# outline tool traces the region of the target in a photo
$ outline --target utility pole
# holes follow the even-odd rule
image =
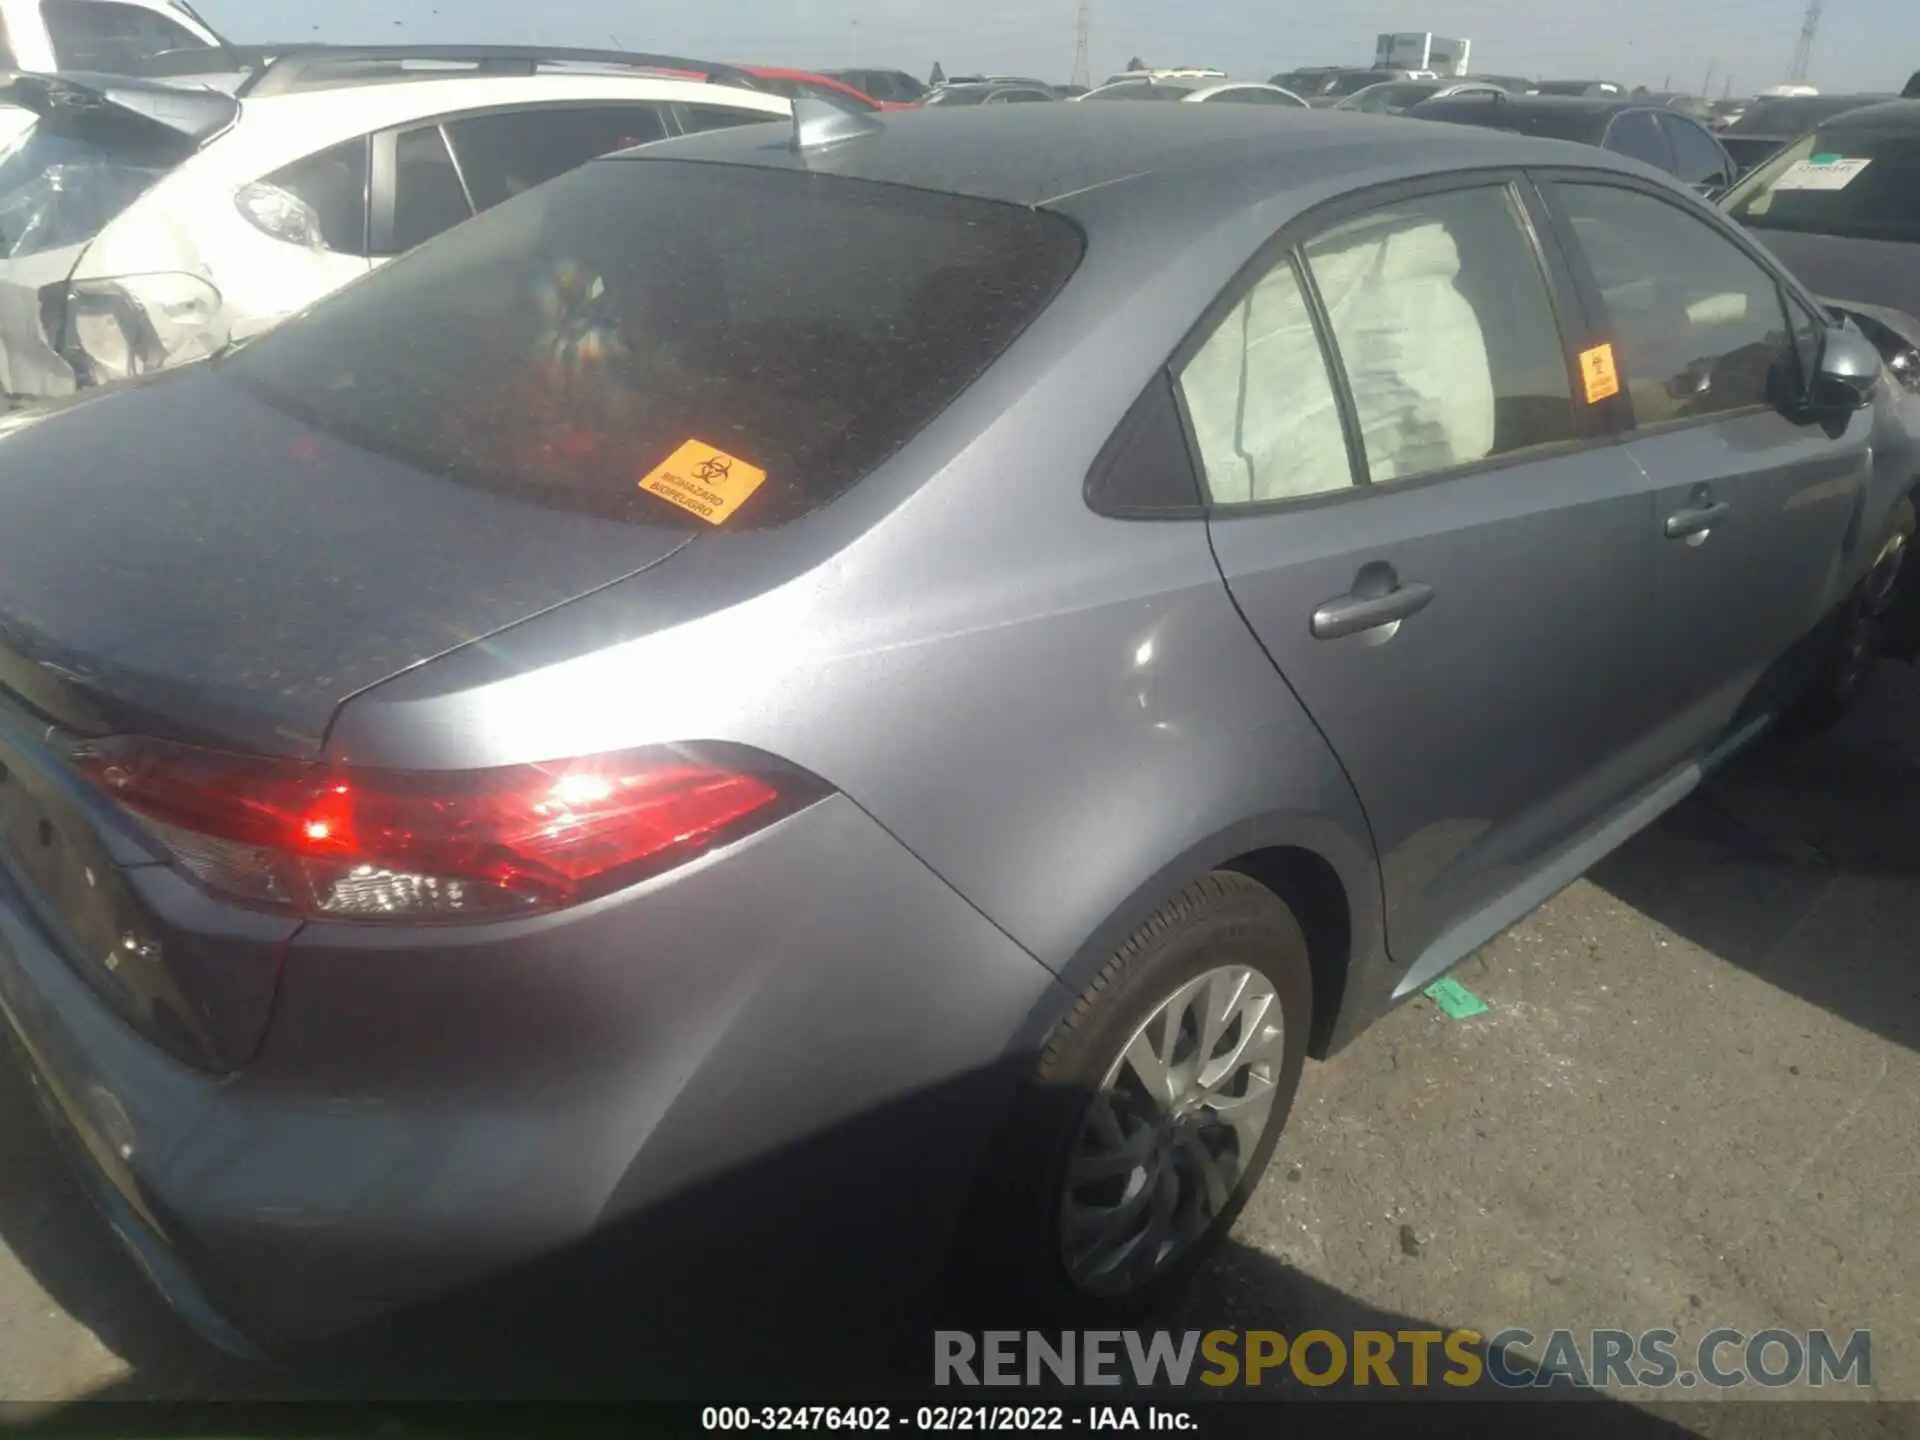
[[[1090,46],[1090,0],[1077,0],[1076,29],[1076,51],[1070,82],[1073,86],[1090,86],[1091,80],[1089,52]]]
[[[1711,82],[1716,68],[1716,62],[1709,60],[1701,88],[1698,93],[1703,97],[1710,95]]]
[[[1812,51],[1823,9],[1823,0],[1808,0],[1800,36],[1791,60],[1787,79],[1790,84],[1805,84],[1809,70]]]

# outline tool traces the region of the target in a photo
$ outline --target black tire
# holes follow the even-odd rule
[[[1809,684],[1782,717],[1781,730],[1789,736],[1812,736],[1831,728],[1851,711],[1884,647],[1889,625],[1897,606],[1904,606],[1903,592],[1914,587],[1909,554],[1917,520],[1912,500],[1902,499],[1895,508],[1892,522],[1876,553],[1874,565],[1845,601],[1834,621],[1833,631]]]
[[[1297,1093],[1312,1023],[1312,981],[1306,941],[1291,910],[1262,885],[1236,872],[1212,872],[1183,889],[1127,940],[1054,1027],[1017,1102],[1013,1120],[988,1179],[984,1228],[975,1233],[968,1268],[976,1295],[984,1282],[996,1299],[1017,1298],[1029,1308],[1074,1319],[1124,1318],[1154,1307],[1186,1280],[1230,1229],[1268,1165]],[[1064,1259],[1060,1217],[1066,1171],[1093,1100],[1124,1046],[1163,1003],[1187,982],[1227,965],[1248,967],[1267,979],[1274,991],[1283,1027],[1270,1118],[1225,1206],[1216,1211],[1209,1227],[1150,1280],[1117,1295],[1092,1295],[1074,1283]]]

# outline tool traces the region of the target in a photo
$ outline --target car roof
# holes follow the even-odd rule
[[[1818,122],[1818,128],[1823,129],[1844,123],[1846,129],[1897,133],[1920,133],[1920,99],[1898,99],[1868,104],[1825,117]]]
[[[441,115],[545,102],[629,100],[721,106],[763,112],[770,122],[791,115],[791,102],[767,92],[652,75],[583,71],[522,76],[455,75],[418,81],[304,91],[242,99],[236,124],[182,167],[260,172],[358,136]]]
[[[1352,181],[1376,171],[1381,179],[1408,172],[1431,173],[1485,166],[1571,163],[1656,173],[1588,147],[1467,127],[1411,125],[1397,118],[1321,110],[1220,105],[1090,105],[1010,106],[959,116],[935,109],[892,112],[855,138],[802,152],[760,127],[739,127],[671,140],[619,157],[619,163],[648,159],[713,161],[835,175],[1035,207],[1157,175],[1176,174],[1189,181],[1186,218],[1199,223],[1211,192],[1222,215],[1242,206],[1250,187],[1268,193],[1323,179],[1332,170]]]

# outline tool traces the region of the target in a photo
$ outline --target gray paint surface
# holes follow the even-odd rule
[[[1254,852],[1299,851],[1335,876],[1346,917],[1344,1037],[1357,1031],[1437,938],[1485,924],[1563,857],[1617,842],[1621,804],[1700,764],[1740,683],[1797,647],[1853,583],[1915,465],[1888,398],[1835,433],[1719,419],[1650,439],[1599,435],[1572,450],[1279,516],[1126,522],[1094,514],[1080,487],[1110,433],[1216,295],[1274,234],[1326,200],[1414,176],[1539,166],[1647,178],[1654,172],[1578,147],[1363,117],[1211,106],[1048,106],[885,121],[879,134],[798,156],[764,129],[710,134],[605,163],[634,168],[683,161],[784,167],[1054,206],[1087,233],[1086,260],[1059,297],[963,396],[862,484],[809,518],[770,532],[672,537],[501,505],[255,414],[216,366],[109,395],[0,441],[0,601],[17,661],[56,660],[51,687],[176,723],[189,708],[230,743],[424,771],[530,763],[677,741],[734,741],[809,769],[840,793],[743,843],[608,900],[531,922],[410,932],[309,924],[287,943],[259,1055],[228,1081],[166,1057],[107,1014],[11,892],[0,893],[0,1000],[104,1169],[228,1309],[265,1334],[342,1324],[582,1238],[837,1134],[854,1163],[884,1156],[906,1254],[933,1258],[1007,1098],[1002,1080],[1127,932],[1183,882]],[[1373,562],[1435,587],[1436,601],[1393,635],[1307,640],[1309,615]],[[1694,556],[1738,572],[1717,583],[1676,556],[1661,529],[1666,491],[1704,481],[1727,490],[1735,517]],[[803,1166],[790,1186],[833,1222],[844,1189]],[[85,566],[58,568],[36,551],[87,541]],[[809,1235],[797,1206],[754,1239]],[[64,510],[42,475],[77,468]],[[1763,594],[1746,566],[1785,579]]]

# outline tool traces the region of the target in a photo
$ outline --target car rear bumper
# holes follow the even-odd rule
[[[168,1299],[217,1343],[241,1349],[237,1332],[283,1351],[593,1243],[641,1264],[638,1292],[685,1293],[676,1275],[723,1295],[729,1275],[761,1288],[772,1265],[794,1264],[797,1283],[840,1284],[869,1270],[882,1298],[903,1298],[937,1267],[1019,1064],[1007,1047],[1053,978],[848,800],[834,796],[682,871],[562,916],[503,925],[402,933],[370,927],[310,926],[291,945],[265,1044],[244,1072],[221,1077],[180,1064],[135,1034],[55,953],[8,876],[0,872],[0,1008],[115,1227]]]

